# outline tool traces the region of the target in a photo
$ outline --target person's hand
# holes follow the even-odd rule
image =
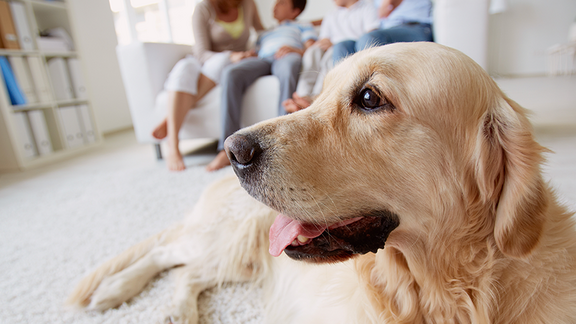
[[[236,63],[243,59],[245,54],[243,53],[245,52],[232,52],[230,56],[230,59],[232,63]]]
[[[402,1],[403,0],[383,0],[379,8],[378,9],[378,14],[379,18],[387,18],[391,13],[393,11],[399,6]]]
[[[283,46],[275,53],[274,57],[275,59],[279,59],[286,55],[290,53],[296,53],[300,55],[302,55],[304,51],[301,49],[296,48],[288,46]]]
[[[286,100],[282,102],[282,105],[285,109],[287,113],[292,113],[306,108],[310,106],[312,102],[312,100],[310,97],[306,96],[301,97],[295,92],[294,91],[293,96],[293,97]]]
[[[317,46],[319,46],[322,50],[326,51],[327,50],[333,45],[330,40],[331,39],[325,38],[316,42]]]
[[[232,63],[236,63],[246,58],[256,56],[256,52],[253,50],[249,50],[251,51],[233,52],[231,53],[230,58],[230,59]]]

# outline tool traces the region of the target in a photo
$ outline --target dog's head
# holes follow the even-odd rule
[[[520,107],[505,97],[488,75],[475,63],[460,52],[432,43],[407,43],[388,45],[360,52],[339,64],[326,77],[323,91],[310,108],[241,130],[226,140],[226,151],[243,186],[252,196],[281,213],[270,230],[271,254],[278,255],[284,250],[293,258],[322,262],[337,261],[382,248],[390,233],[397,232],[414,236],[431,235],[437,237],[488,233],[480,239],[493,239],[504,254],[515,257],[525,257],[538,243],[544,222],[543,211],[547,204],[542,194],[544,187],[539,171],[541,147],[533,141],[530,126]]]

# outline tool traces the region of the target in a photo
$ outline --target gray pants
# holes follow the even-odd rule
[[[219,141],[218,149],[223,150],[224,140],[235,132],[240,129],[240,125],[241,107],[243,96],[247,88],[261,76],[269,75],[273,75],[277,76],[280,82],[280,98],[277,104],[278,116],[286,114],[286,112],[282,105],[283,101],[292,97],[292,93],[296,91],[298,76],[301,66],[301,56],[295,53],[290,53],[279,59],[267,58],[263,59],[259,58],[249,58],[228,66],[223,71],[220,85],[222,89],[221,96],[222,126],[222,134]],[[275,107],[271,104],[271,110]]]

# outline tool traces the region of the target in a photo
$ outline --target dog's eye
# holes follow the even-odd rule
[[[360,94],[356,101],[356,102],[361,108],[365,110],[370,111],[380,108],[387,105],[387,101],[382,99],[377,93],[370,89],[363,89]]]
[[[380,98],[371,90],[370,89],[366,89],[362,92],[361,97],[362,106],[370,109],[378,107],[380,102]]]

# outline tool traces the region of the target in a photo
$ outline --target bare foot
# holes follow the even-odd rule
[[[207,165],[206,170],[211,172],[214,171],[224,168],[226,166],[230,165],[230,162],[224,150],[220,151],[213,161],[212,161]]]
[[[311,105],[312,101],[312,100],[310,97],[306,96],[300,96],[296,93],[293,94],[293,99],[296,104],[300,109],[299,110],[307,108]]]
[[[180,150],[169,150],[169,153],[167,154],[166,161],[167,166],[170,171],[182,171],[186,169],[186,167],[184,163],[183,158],[179,151]]]
[[[167,122],[165,118],[161,123],[156,126],[152,133],[152,136],[155,138],[160,140],[165,138],[167,135]]]
[[[293,99],[288,99],[284,101],[283,102],[282,104],[287,113],[292,113],[297,111],[300,110],[298,106],[296,104]]]
[[[305,96],[303,97],[299,96],[296,92],[292,94],[294,96],[290,99],[285,100],[282,104],[288,113],[292,113],[306,108],[310,106],[312,101],[309,97]]]

